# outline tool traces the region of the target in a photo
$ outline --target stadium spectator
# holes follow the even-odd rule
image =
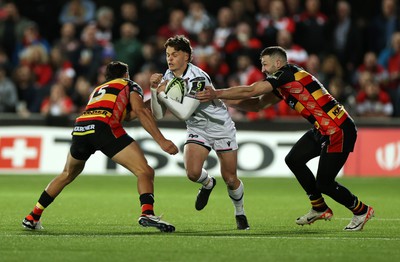
[[[13,77],[13,81],[16,86],[18,91],[19,105],[19,111],[24,115],[29,115],[29,113],[40,113],[40,107],[42,100],[45,95],[41,93],[40,87],[37,86],[35,77],[33,73],[28,65],[18,65],[14,70]]]
[[[288,61],[289,63],[293,63],[297,64],[302,67],[305,67],[306,63],[308,59],[308,54],[306,50],[302,47],[301,46],[294,43],[293,42],[293,37],[291,33],[288,31],[283,29],[278,31],[277,36],[277,44],[282,47],[287,51]]]
[[[238,54],[245,52],[249,55],[252,63],[259,63],[259,59],[258,54],[262,47],[262,42],[258,38],[254,36],[252,29],[248,23],[244,22],[241,22],[236,25],[234,32],[226,39],[225,46],[223,47],[223,51],[225,55],[226,62],[234,68],[237,60]]]
[[[56,83],[51,86],[50,95],[44,99],[41,105],[40,111],[42,115],[49,116],[67,116],[73,112],[73,102],[70,97],[66,93],[64,88],[65,87],[58,83]]]
[[[96,5],[94,1],[90,0],[68,0],[63,6],[59,16],[59,23],[62,24],[69,23],[73,23],[77,29],[77,33],[80,34],[83,29],[87,24],[95,19]]]
[[[250,24],[253,29],[255,25],[254,17],[255,11],[256,6],[254,1],[240,0],[231,0],[229,4],[229,6],[232,11],[234,20],[234,24],[236,24],[240,22],[245,22],[249,24]]]
[[[313,54],[309,55],[305,65],[306,72],[307,71],[318,79],[322,79],[321,68],[320,69],[321,62],[320,58],[316,54]]]
[[[84,110],[88,102],[88,99],[93,90],[93,88],[91,84],[88,79],[82,76],[78,76],[75,82],[75,85],[73,89],[74,91],[72,95],[71,96],[72,102],[73,100],[74,108],[73,110],[75,114],[76,113],[81,114]]]
[[[175,227],[155,216],[154,211],[154,169],[148,165],[144,154],[136,141],[131,138],[123,128],[122,121],[132,120],[137,117],[142,125],[165,152],[174,155],[179,151],[173,142],[164,138],[149,110],[144,107],[142,88],[129,79],[129,73],[128,65],[118,62],[113,62],[108,65],[106,72],[107,85],[101,85],[95,88],[93,95],[84,112],[76,120],[72,135],[72,142],[63,171],[51,181],[42,193],[32,211],[24,219],[22,224],[25,228],[35,230],[43,229],[40,219],[44,209],[48,207],[67,185],[71,183],[83,170],[86,162],[92,154],[99,150],[114,161],[127,169],[137,177],[137,189],[140,196],[141,212],[138,222],[145,227],[155,227],[164,232],[175,232]],[[110,101],[118,101],[120,106],[116,106]],[[132,109],[125,114],[129,104]],[[115,96],[114,100],[109,98]]]
[[[21,52],[20,57],[20,64],[28,65],[34,74],[35,75],[36,83],[40,88],[45,89],[50,83],[53,78],[53,73],[54,73],[49,60],[50,59],[49,54],[47,50],[45,50],[44,46],[40,44],[32,44],[27,47]]]
[[[339,78],[343,79],[344,78],[344,74],[343,69],[339,61],[335,55],[328,55],[323,59],[319,75],[319,80],[324,86],[328,86],[330,81],[334,78]]]
[[[144,0],[140,2],[142,3],[139,15],[139,19],[141,22],[141,36],[144,37],[140,40],[143,42],[150,40],[154,36],[156,35],[160,27],[161,26],[166,24],[168,20],[168,16],[166,11],[167,9],[163,4],[162,0]]]
[[[298,20],[298,17],[304,10],[303,6],[301,4],[301,0],[287,0],[285,1],[286,3],[287,15],[293,19],[294,21]]]
[[[52,81],[54,81],[58,79],[61,72],[66,69],[70,69],[69,68],[73,70],[72,63],[66,55],[62,50],[60,46],[56,45],[54,45],[51,50],[50,53],[49,59],[49,63],[52,69]]]
[[[0,64],[0,113],[15,113],[18,105],[18,94],[17,89],[13,81],[8,77],[6,67],[4,64]]]
[[[362,30],[352,18],[351,15],[351,7],[348,1],[341,0],[336,3],[336,13],[334,17],[329,20],[328,29],[328,34],[329,40],[327,41],[328,47],[330,53],[336,55],[344,71],[344,78],[346,81],[350,81],[355,69],[362,62],[363,46],[363,39]]]
[[[96,34],[96,38],[99,44],[103,47],[109,47],[112,43],[113,38],[112,31],[114,24],[114,13],[113,9],[107,6],[101,6],[96,12],[96,25],[97,29]]]
[[[15,3],[11,2],[6,2],[3,7],[4,15],[0,20],[0,44],[7,54],[8,57],[11,58],[15,52],[15,48],[18,43],[22,42],[24,28],[29,25],[32,21],[25,17],[20,14],[19,9]]]
[[[391,45],[381,50],[378,55],[378,64],[382,65],[384,68],[388,69],[388,65],[390,57],[394,54],[394,47],[398,45],[400,45],[400,32],[394,32],[391,39]]]
[[[379,84],[376,80],[372,79],[366,83],[364,88],[358,92],[356,99],[357,104],[356,109],[356,115],[363,117],[388,117],[392,116],[393,112],[393,106],[391,100],[389,96],[385,91],[380,88]]]
[[[133,77],[133,80],[141,86],[143,90],[143,101],[148,101],[151,97],[150,84],[149,80],[151,76],[152,75],[157,72],[157,68],[155,65],[151,64],[147,64],[142,67],[140,71],[136,73]]]
[[[140,29],[142,29],[145,25],[142,24],[139,18],[139,11],[137,5],[134,1],[130,0],[126,0],[118,8],[119,12],[120,13],[116,12],[114,19],[112,36],[113,34],[113,41],[114,41],[121,38],[121,26],[126,23],[130,23],[136,27],[137,29],[137,35],[139,39],[142,39],[142,36],[138,34],[141,34]]]
[[[63,54],[64,55],[70,60],[74,52],[78,49],[79,45],[79,40],[77,36],[76,28],[74,24],[70,22],[68,23],[69,22],[62,24],[60,30],[60,37],[54,40],[53,47],[58,47]]]
[[[215,84],[215,87],[218,88],[226,85],[226,82],[228,77],[231,72],[231,70],[227,62],[224,60],[223,56],[224,55],[219,52],[214,52],[208,56],[206,61],[204,62],[200,62],[197,66],[206,72],[207,72]]]
[[[259,11],[256,15],[257,27],[257,36],[260,38],[264,45],[268,46],[272,45],[276,45],[276,40],[278,30],[285,30],[294,33],[296,29],[294,20],[290,17],[286,16],[286,9],[285,4],[283,0],[258,0]]]
[[[350,231],[357,231],[362,230],[366,222],[373,217],[374,211],[372,207],[363,203],[344,186],[336,182],[336,176],[345,163],[349,155],[353,151],[357,135],[357,130],[353,120],[343,107],[327,91],[312,75],[295,65],[288,64],[285,49],[275,46],[265,48],[260,55],[261,59],[262,70],[267,76],[266,80],[256,82],[251,85],[245,85],[216,90],[207,86],[205,91],[197,93],[197,97],[200,101],[205,102],[217,99],[237,99],[236,103],[232,105],[244,110],[256,111],[276,103],[282,100],[297,111],[314,126],[297,141],[285,158],[285,162],[294,174],[308,196],[312,207],[308,213],[296,219],[298,225],[310,224],[320,219],[329,220],[334,215],[321,194],[328,195],[334,200],[348,209],[353,213],[353,218],[343,230]],[[307,165],[309,161],[319,155],[318,171],[315,176]]]
[[[215,25],[214,24],[213,18],[209,15],[202,2],[197,0],[195,1],[191,1],[189,4],[188,8],[188,12],[184,19],[182,23],[183,27],[188,33],[190,37],[195,38],[197,43],[198,39],[196,37],[198,33],[205,29],[211,28]]]
[[[217,19],[217,23],[216,27],[214,31],[213,40],[214,45],[220,50],[222,50],[226,43],[226,39],[233,33],[234,29],[234,21],[233,12],[231,8],[227,7],[223,7],[218,10]]]
[[[397,12],[397,0],[382,0],[380,13],[376,15],[373,19],[371,19],[367,29],[368,41],[369,45],[367,49],[377,54],[385,48],[390,46],[392,34],[397,31],[400,31],[400,19]]]
[[[186,122],[187,130],[187,136],[184,148],[184,163],[188,179],[202,185],[198,193],[195,205],[196,210],[201,210],[207,205],[209,197],[216,184],[216,179],[208,174],[204,166],[211,149],[214,149],[218,157],[221,168],[221,175],[226,184],[228,193],[235,208],[235,216],[238,230],[250,229],[244,210],[243,203],[244,187],[242,182],[237,176],[237,151],[236,132],[234,124],[224,104],[220,100],[202,104],[194,97],[196,93],[207,85],[212,85],[210,78],[206,73],[192,63],[192,48],[189,40],[184,36],[178,35],[167,40],[165,45],[168,68],[164,75],[160,74],[153,74],[150,79],[151,93],[151,106],[153,114],[157,119],[162,119],[167,109],[178,119]],[[160,84],[162,80],[170,80],[176,77],[180,77],[180,81],[187,83],[187,92],[181,103],[167,98],[165,92],[165,84]]]
[[[102,58],[103,48],[98,42],[96,38],[97,26],[93,23],[89,23],[83,30],[81,36],[81,40],[80,44],[78,48],[71,57],[71,61],[76,72],[80,75],[84,76],[89,79],[92,83],[96,83],[97,76],[99,68],[102,66]]]
[[[212,30],[208,28],[204,28],[200,32],[199,31],[195,37],[197,39],[196,43],[197,44],[193,46],[193,63],[198,65],[207,63],[208,58],[215,53],[218,52],[217,47],[213,44],[212,40],[213,32]]]
[[[185,14],[183,10],[179,9],[172,9],[169,13],[169,18],[168,23],[160,26],[157,35],[158,48],[162,49],[161,48],[163,44],[169,38],[174,36],[175,35],[188,35],[188,33],[184,27],[183,26],[183,21],[185,17]]]
[[[126,22],[121,25],[120,30],[120,39],[115,39],[113,44],[115,52],[115,59],[126,63],[130,65],[130,74],[133,75],[139,71],[143,61],[142,56],[142,43],[138,40],[137,36],[139,32],[139,28],[134,24],[130,22]]]
[[[31,22],[27,24],[26,24],[24,28],[23,29],[23,36],[21,40],[16,43],[16,45],[12,59],[12,62],[14,66],[18,65],[20,62],[20,56],[30,47],[34,45],[36,46],[40,45],[47,55],[49,54],[51,46],[47,39],[43,38],[40,34],[38,26],[35,22]]]
[[[393,54],[389,57],[388,66],[389,82],[386,90],[388,93],[394,106],[394,116],[398,117],[399,115],[400,117],[400,41],[395,38],[393,44]]]
[[[326,51],[327,37],[328,32],[327,29],[328,18],[325,13],[321,12],[320,7],[320,0],[305,0],[305,10],[298,16],[298,20],[295,21],[296,25],[296,30],[294,36],[294,42],[300,45],[307,50],[308,54],[314,53],[318,55],[322,55]]]
[[[166,65],[165,54],[161,54],[160,52],[161,52],[157,45],[157,40],[155,39],[150,39],[143,43],[142,50],[142,57],[143,59],[142,66],[144,66],[147,64],[155,65],[156,66],[158,70],[156,71],[161,71]]]
[[[69,67],[65,67],[65,68],[60,69],[59,74],[58,73],[56,80],[55,78],[55,83],[57,83],[63,86],[65,93],[70,97],[75,92],[74,87],[75,89],[75,80],[77,76],[76,72],[73,68]]]
[[[381,65],[377,63],[377,57],[375,53],[371,51],[364,53],[363,63],[359,65],[358,66],[355,72],[353,79],[353,83],[356,87],[358,90],[357,83],[359,83],[359,79],[360,75],[364,72],[370,72],[374,78],[379,84],[379,85],[383,86],[387,85],[389,79],[389,75],[387,70]]]
[[[345,82],[342,78],[338,77],[333,77],[328,84],[327,88],[330,94],[341,104],[346,108],[346,111],[352,115],[356,115],[355,108],[356,110],[356,92],[352,86]]]

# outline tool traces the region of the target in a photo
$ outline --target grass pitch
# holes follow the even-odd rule
[[[375,216],[361,232],[346,232],[342,230],[353,216],[350,212],[326,196],[326,201],[334,211],[333,221],[318,221],[310,226],[299,226],[294,223],[295,219],[309,210],[309,201],[296,180],[291,178],[242,178],[245,186],[245,209],[251,228],[248,232],[236,230],[233,206],[227,194],[226,188],[221,178],[217,176],[217,185],[210,198],[208,206],[200,212],[195,210],[194,203],[199,185],[193,183],[184,177],[155,177],[155,210],[157,215],[164,214],[162,218],[176,226],[176,233],[162,233],[153,228],[141,228],[137,222],[140,211],[135,176],[81,176],[68,186],[44,213],[42,219],[45,231],[26,231],[21,226],[22,218],[30,212],[44,188],[54,176],[12,175],[0,175],[0,200],[1,212],[0,235],[0,261],[197,261],[375,261],[400,261],[400,178],[342,178],[338,181],[347,187],[362,200],[375,208]]]

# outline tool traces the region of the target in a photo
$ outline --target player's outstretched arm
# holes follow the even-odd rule
[[[281,101],[281,98],[277,97],[274,93],[269,93],[258,97],[248,98],[249,99],[235,100],[224,100],[224,103],[229,106],[243,111],[249,111],[256,112],[266,108],[275,104],[280,101]]]
[[[243,99],[260,96],[261,95],[271,92],[273,89],[272,85],[267,81],[260,81],[249,85],[236,86],[228,88],[215,90],[214,88],[207,86],[203,91],[196,93],[196,98],[200,100],[201,102],[205,102],[210,101],[214,99],[226,99],[230,100]]]
[[[143,127],[153,138],[160,146],[164,151],[170,154],[175,154],[179,151],[177,147],[171,140],[167,140],[163,135],[159,129],[156,123],[150,110],[145,107],[142,99],[140,95],[135,92],[131,92],[130,99],[132,110],[135,114]]]

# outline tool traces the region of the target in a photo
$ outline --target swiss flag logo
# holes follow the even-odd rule
[[[39,168],[40,157],[41,153],[41,137],[34,137],[22,136],[20,137],[0,137],[0,169],[4,168],[7,169],[13,168],[11,169],[35,169]]]

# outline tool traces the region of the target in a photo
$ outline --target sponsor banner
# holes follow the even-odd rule
[[[354,152],[350,154],[349,158],[344,169],[345,174],[349,176],[400,176],[400,138],[398,129],[388,129],[364,128],[359,130],[356,144]]]
[[[20,173],[39,174],[57,174],[62,171],[70,145],[72,128],[46,127],[1,127],[0,132],[0,174]],[[289,177],[293,176],[291,172],[286,165],[284,159],[286,155],[295,142],[303,135],[304,131],[289,132],[238,131],[237,138],[239,146],[238,155],[238,174],[242,176],[269,176],[274,177],[278,176]],[[139,143],[144,152],[149,163],[156,171],[156,175],[180,175],[185,176],[183,161],[183,149],[187,130],[166,128],[161,129],[164,135],[176,143],[180,150],[177,155],[171,156],[161,150],[158,145],[142,127],[126,128],[127,132]],[[83,174],[130,174],[127,170],[106,157],[101,152],[97,152],[87,161]],[[217,155],[212,150],[205,164],[205,168],[213,175],[219,176],[220,171]],[[311,170],[316,171],[318,158],[307,163]]]

